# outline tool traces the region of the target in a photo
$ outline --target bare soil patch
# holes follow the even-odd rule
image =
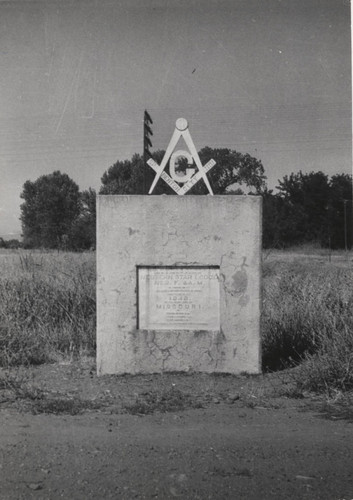
[[[239,404],[250,407],[279,405],[278,397],[285,395],[297,396],[294,381],[289,372],[254,376],[245,375],[236,377],[231,375],[194,373],[165,373],[161,374],[110,376],[97,377],[96,372],[95,359],[87,357],[76,361],[66,361],[38,366],[22,367],[3,370],[0,385],[2,391],[1,402],[3,407],[10,407],[34,413],[76,414],[91,410],[107,413],[144,415],[158,412],[162,413],[195,408],[204,408],[214,404]]]

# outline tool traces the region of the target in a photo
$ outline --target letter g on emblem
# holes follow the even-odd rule
[[[189,165],[193,165],[193,159],[192,155],[188,152],[183,150],[178,150],[173,153],[170,158],[170,165],[169,167],[170,175],[175,181],[183,184],[189,181],[195,172],[195,168],[188,168],[186,172],[182,175],[176,173],[175,168],[175,162],[177,158],[183,157],[187,159]]]

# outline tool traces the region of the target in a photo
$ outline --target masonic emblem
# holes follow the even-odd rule
[[[148,194],[152,193],[160,177],[179,195],[184,195],[201,179],[203,179],[207,187],[210,194],[214,195],[206,174],[216,163],[213,159],[207,162],[205,166],[202,165],[198,154],[188,129],[188,124],[187,120],[183,118],[176,119],[176,127],[162,161],[159,166],[152,158],[147,161],[148,165],[157,173]],[[188,167],[186,172],[181,175],[176,173],[176,162],[179,157],[186,158],[189,166],[195,162],[196,167]],[[174,151],[178,141],[182,136],[190,151],[180,150]],[[164,170],[169,160],[169,174]]]

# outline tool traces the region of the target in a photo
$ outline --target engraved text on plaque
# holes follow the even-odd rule
[[[138,268],[138,328],[152,330],[207,330],[218,331],[220,327],[220,304],[219,267],[215,266],[193,267],[142,267]]]

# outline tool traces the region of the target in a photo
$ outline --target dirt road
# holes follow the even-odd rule
[[[169,375],[162,381],[168,386],[178,384],[182,393],[196,391],[202,407],[182,409],[165,413],[133,414],[118,410],[116,395],[133,394],[137,401],[157,387],[155,378],[97,378],[87,371],[73,372],[72,368],[47,368],[46,390],[56,382],[70,395],[75,388],[97,402],[98,394],[102,404],[76,415],[33,412],[32,400],[17,397],[2,403],[0,409],[1,499],[125,499],[272,499],[353,500],[353,424],[346,418],[326,418],[309,399],[290,399],[279,394],[278,387],[271,397],[264,388],[264,379],[251,380],[231,377],[218,379],[206,377]],[[41,379],[45,373],[38,371],[36,376]],[[103,405],[108,393],[110,404]]]

